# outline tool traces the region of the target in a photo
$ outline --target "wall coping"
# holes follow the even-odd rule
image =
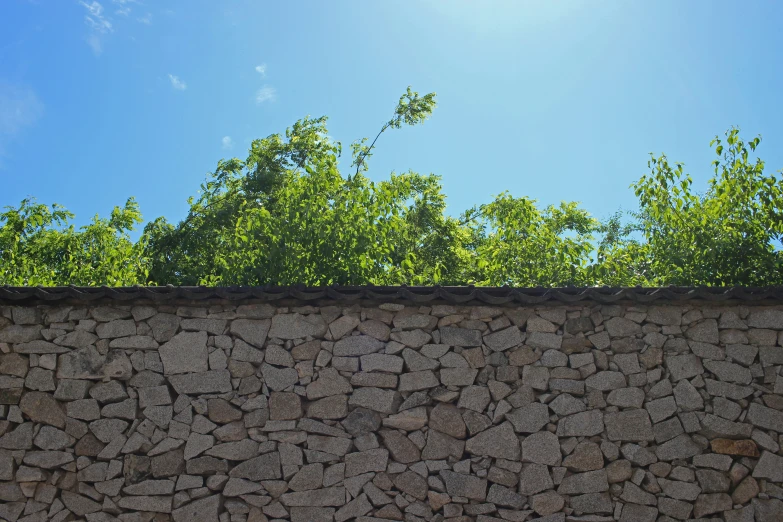
[[[387,301],[407,301],[416,303],[445,302],[453,304],[472,304],[481,303],[493,305],[514,304],[530,305],[561,304],[588,302],[607,304],[629,301],[642,304],[658,302],[665,303],[695,301],[718,302],[746,302],[783,301],[783,286],[767,287],[706,287],[573,287],[545,288],[454,286],[372,286],[306,286],[302,285],[280,286],[232,286],[228,287],[174,286],[143,287],[73,286],[51,287],[24,287],[0,286],[0,303],[39,304],[61,301],[74,301],[91,302],[100,300],[170,302],[178,300],[278,301],[286,299],[301,301],[331,300],[338,301],[378,300]]]

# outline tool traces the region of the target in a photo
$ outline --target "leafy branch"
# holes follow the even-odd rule
[[[388,129],[399,129],[404,124],[412,126],[422,123],[430,117],[436,105],[436,93],[431,93],[421,96],[409,86],[405,94],[401,96],[392,118],[383,125],[368,147],[366,137],[351,144],[353,160],[351,166],[356,168],[355,175],[367,170],[366,160],[372,155],[372,151],[381,135]]]

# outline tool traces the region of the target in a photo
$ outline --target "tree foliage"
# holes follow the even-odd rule
[[[717,157],[712,163],[714,173],[704,194],[694,192],[692,178],[685,173],[681,163],[670,163],[665,155],[651,157],[648,163],[650,172],[632,185],[639,202],[639,210],[633,214],[634,222],[604,246],[595,269],[609,279],[621,284],[676,285],[706,285],[721,286],[736,285],[761,286],[783,284],[783,259],[780,248],[783,231],[783,180],[779,174],[764,174],[764,161],[751,157],[762,140],[758,136],[747,142],[740,138],[739,129],[731,128],[725,134],[725,139],[716,137],[711,143]],[[632,239],[636,231],[639,239]]]
[[[29,199],[24,199],[18,207],[7,207],[0,217],[0,284],[24,286],[40,285],[47,286],[71,284],[78,285],[103,285],[120,286],[137,284],[146,280],[147,269],[143,256],[145,237],[136,242],[132,241],[129,234],[142,219],[137,203],[131,197],[123,207],[114,207],[109,218],[94,217],[89,224],[78,229],[68,223],[74,215],[56,204],[49,207]]]
[[[56,204],[49,207],[29,199],[0,213],[0,285],[162,285],[369,284],[382,285],[410,284],[550,286],[768,285],[783,284],[780,243],[783,230],[783,181],[779,174],[765,174],[763,161],[754,156],[761,138],[744,141],[734,127],[712,142],[716,157],[706,192],[697,194],[681,163],[671,163],[665,155],[650,156],[648,172],[632,185],[639,209],[631,213],[617,212],[602,223],[573,201],[542,208],[534,200],[502,192],[492,202],[469,209],[456,218],[448,215],[439,176],[408,172],[375,182],[368,177],[369,161],[380,137],[388,130],[420,124],[430,117],[435,106],[435,93],[420,95],[409,87],[372,141],[363,138],[351,144],[352,160],[347,176],[339,171],[342,146],[329,137],[325,117],[301,119],[283,133],[252,141],[247,157],[220,160],[189,204],[189,214],[176,225],[161,217],[147,223],[137,241],[130,234],[142,220],[135,199],[78,229],[71,224],[74,215]]]

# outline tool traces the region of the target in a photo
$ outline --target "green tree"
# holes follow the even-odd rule
[[[739,129],[731,128],[725,134],[725,140],[717,137],[711,142],[717,157],[713,162],[714,176],[709,180],[707,191],[702,194],[694,193],[692,177],[684,173],[682,163],[670,163],[666,155],[652,156],[649,162],[650,172],[632,186],[639,201],[639,211],[633,214],[634,222],[604,247],[602,265],[596,271],[626,284],[637,282],[650,285],[709,285],[720,286],[737,285],[758,286],[783,284],[783,258],[779,247],[783,230],[783,179],[778,175],[764,173],[764,161],[750,157],[760,143],[759,136],[747,142],[740,138]],[[640,235],[642,239],[633,239],[633,234]]]
[[[380,136],[387,130],[424,122],[435,108],[435,93],[421,96],[409,88],[400,99],[392,115],[369,146],[364,139],[352,144],[354,174],[343,177],[337,168],[342,146],[328,138],[325,118],[299,120],[284,136],[276,134],[253,142],[247,159],[221,160],[207,182],[202,185],[200,198],[190,200],[191,209],[187,217],[175,227],[161,218],[146,226],[147,256],[151,260],[150,281],[180,284],[364,284],[426,283],[454,277],[463,256],[451,238],[461,233],[455,220],[444,215],[445,200],[437,177],[408,172],[377,183],[367,179],[368,160]]]
[[[599,229],[599,223],[575,203],[562,203],[558,206],[549,206],[542,210],[537,207],[534,200],[525,197],[515,198],[504,192],[493,201],[474,210],[471,222],[473,234],[474,278],[477,284],[495,286],[544,286],[589,285],[588,272],[591,253],[593,249],[593,234]]]
[[[446,215],[446,199],[438,176],[406,171],[375,182],[368,177],[369,159],[384,132],[424,122],[435,108],[435,93],[420,95],[409,87],[372,141],[361,139],[351,145],[352,159],[347,176],[339,172],[342,145],[329,137],[325,117],[301,119],[283,133],[252,141],[246,158],[221,159],[201,187],[185,218],[175,225],[160,217],[148,223],[136,243],[129,234],[142,219],[135,199],[78,229],[71,225],[72,214],[57,204],[49,207],[28,199],[0,214],[0,285],[130,285],[134,284],[219,285],[305,284],[310,285],[410,284],[552,286],[764,285],[783,284],[780,247],[783,216],[783,181],[778,174],[764,174],[764,162],[753,156],[761,140],[742,141],[736,128],[711,142],[717,156],[706,192],[699,194],[680,163],[670,163],[665,155],[650,157],[650,172],[633,184],[639,210],[627,214],[618,211],[601,223],[573,201],[540,208],[534,200],[502,192],[489,203],[470,208],[457,218]]]
[[[142,219],[136,201],[131,197],[123,207],[115,207],[108,218],[94,217],[91,223],[78,229],[68,223],[74,215],[56,204],[49,207],[29,199],[23,200],[18,207],[7,207],[0,215],[0,284],[15,285],[104,285],[119,286],[132,285],[146,280],[146,262],[143,256],[144,239],[134,243],[129,234]]]
[[[249,207],[266,208],[274,205],[288,173],[299,171],[310,163],[324,158],[331,159],[339,155],[339,146],[327,137],[326,118],[312,119],[308,117],[295,123],[283,136],[275,134],[263,139],[254,140],[244,161],[237,158],[219,160],[215,170],[201,186],[199,198],[188,199],[190,207],[187,217],[175,226],[160,218],[148,223],[144,231],[147,241],[145,253],[150,261],[149,281],[160,284],[193,285],[217,281],[225,268],[223,263],[226,250],[234,245],[230,243],[239,215]]]

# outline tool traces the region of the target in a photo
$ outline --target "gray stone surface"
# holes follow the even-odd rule
[[[583,401],[575,397],[568,393],[561,393],[550,403],[548,405],[553,412],[559,416],[565,416],[583,411],[585,411],[586,407]],[[546,418],[548,418],[548,412],[546,412]],[[610,398],[613,392],[610,392]],[[620,392],[623,390],[615,390]],[[643,399],[643,391],[642,393],[642,401]]]
[[[562,337],[554,333],[532,332],[527,337],[526,344],[531,347],[543,350],[552,349],[560,349],[562,344]]]
[[[74,460],[73,454],[65,451],[27,451],[23,458],[23,463],[28,466],[46,469],[54,469],[69,463]]]
[[[704,367],[710,372],[714,374],[722,381],[732,382],[743,385],[750,384],[752,378],[750,370],[740,365],[724,361],[713,361],[709,360],[704,362]]]
[[[607,491],[609,488],[606,471],[600,470],[573,474],[564,478],[557,489],[557,493],[572,495],[578,494],[597,493]]]
[[[110,339],[135,335],[137,334],[135,321],[128,319],[118,319],[97,325],[96,332],[99,339]]]
[[[440,371],[440,383],[445,386],[466,386],[474,383],[479,371],[475,369],[463,368],[442,368]]]
[[[334,356],[344,357],[353,356],[361,356],[379,352],[384,348],[384,344],[371,336],[361,335],[347,337],[336,342],[333,351]]]
[[[609,392],[606,400],[608,404],[622,408],[641,408],[645,398],[645,394],[642,389],[633,387],[623,388],[615,389]]]
[[[271,322],[268,320],[244,319],[237,319],[231,322],[230,332],[234,335],[253,346],[258,348],[262,348],[270,331]]]
[[[452,496],[464,497],[468,499],[482,501],[486,499],[487,481],[478,477],[454,472],[446,470],[440,471],[440,476],[444,483],[448,494]]]
[[[162,361],[165,375],[169,375],[192,372],[196,373],[208,371],[207,332],[181,332],[159,348],[158,352]]]
[[[480,346],[482,342],[481,332],[479,330],[450,327],[440,328],[441,343],[453,346],[463,347]]]
[[[299,376],[297,370],[293,368],[280,368],[264,363],[261,368],[261,372],[264,381],[270,390],[277,391],[283,391],[297,383],[299,379]]]
[[[752,474],[754,478],[761,479],[767,479],[778,483],[783,482],[783,457],[779,456],[767,451],[764,451],[754,469]]]
[[[621,388],[625,388],[627,385],[626,378],[621,372],[609,371],[601,371],[587,378],[585,381],[586,386],[601,391],[608,391]]]
[[[429,417],[429,426],[433,429],[457,438],[464,438],[466,434],[466,425],[462,417],[458,408],[450,404],[439,403],[431,411]]]
[[[655,507],[629,503],[623,506],[622,514],[619,520],[621,522],[655,522],[658,515],[658,511]]]
[[[466,451],[474,455],[487,456],[495,458],[501,458],[509,460],[518,460],[520,455],[520,446],[519,441],[510,422],[506,422],[498,426],[488,429],[475,436],[468,439],[465,446]]]
[[[591,436],[596,435],[604,431],[604,416],[602,412],[598,410],[591,410],[578,413],[560,419],[557,429],[557,435],[560,437],[585,436]]]
[[[434,388],[440,385],[440,381],[431,370],[427,370],[423,371],[406,373],[400,376],[398,389],[402,392],[409,392]]]
[[[290,507],[294,506],[315,507],[342,506],[346,503],[345,496],[345,489],[342,487],[332,487],[311,491],[286,493],[280,496],[280,500],[284,506]]]
[[[232,389],[229,370],[211,370],[206,372],[181,375],[174,375],[169,378],[169,381],[177,393],[188,394],[226,393]]]
[[[306,389],[306,395],[309,400],[313,400],[334,395],[339,395],[351,393],[353,389],[348,380],[342,376],[333,368],[327,368],[320,371],[318,379],[308,385]]]
[[[92,345],[87,347],[64,354],[59,357],[58,368],[56,375],[57,379],[81,379],[100,380],[104,378],[103,368],[106,362],[106,356],[100,354]]]
[[[523,467],[519,481],[519,490],[521,494],[528,495],[532,495],[549,489],[553,487],[553,482],[547,466],[533,463]]]
[[[50,426],[42,426],[33,441],[36,446],[44,450],[61,450],[73,446],[77,442],[75,438],[66,432]]]
[[[65,427],[66,419],[66,415],[60,403],[49,394],[42,392],[27,392],[21,398],[19,405],[19,410],[34,422],[42,423],[54,426],[61,429]]]
[[[686,459],[695,456],[701,452],[701,448],[686,434],[682,434],[660,445],[656,450],[656,456],[663,461],[670,461],[678,459]]]
[[[265,353],[251,345],[241,339],[236,339],[231,353],[231,357],[232,361],[248,362],[255,364],[261,364],[264,360]]]
[[[604,323],[607,331],[611,337],[629,337],[641,333],[641,328],[637,323],[626,318],[618,317],[613,317]]]
[[[0,395],[0,518],[11,521],[152,522],[156,520],[326,521],[441,520],[452,522],[516,522],[533,518],[548,522],[661,521],[720,518],[728,522],[781,519],[783,508],[783,463],[777,438],[783,431],[780,368],[783,364],[783,305],[689,301],[677,305],[622,302],[484,306],[363,300],[253,303],[211,301],[84,304],[0,307]]]
[[[773,430],[779,433],[783,433],[783,412],[778,410],[766,407],[756,403],[751,403],[748,409],[747,417],[747,421],[756,426],[767,429]]]
[[[703,373],[704,369],[700,359],[696,356],[692,354],[687,354],[683,355],[673,355],[665,357],[665,363],[671,374],[672,381],[676,382],[685,379],[689,379]]]
[[[717,322],[715,319],[706,319],[687,329],[685,333],[687,338],[700,342],[706,343],[717,344],[719,341],[719,334]]]
[[[672,416],[677,410],[677,405],[674,398],[670,396],[662,398],[648,401],[645,407],[648,412],[653,423],[658,423]]]
[[[704,494],[699,496],[696,501],[694,506],[693,513],[694,516],[699,518],[709,515],[726,511],[732,508],[731,499],[726,493],[718,493],[716,494]]]
[[[309,403],[307,407],[307,416],[312,418],[323,419],[341,419],[347,416],[349,411],[348,406],[348,396],[344,395],[333,395]],[[292,413],[287,416],[292,417]]]
[[[91,513],[96,513],[102,509],[101,504],[98,503],[87,497],[68,491],[63,491],[61,496],[62,502],[67,509],[77,516],[84,516]]]
[[[483,338],[483,342],[491,349],[494,351],[504,351],[519,345],[523,342],[524,337],[517,326],[511,326],[507,328],[487,335]]]
[[[600,448],[596,443],[588,441],[583,441],[578,444],[572,453],[563,460],[562,465],[572,471],[582,472],[598,470],[604,467],[604,458]],[[523,455],[524,453],[524,443],[523,445]]]
[[[401,357],[387,354],[374,353],[365,355],[360,358],[362,371],[372,372],[376,371],[381,372],[395,373],[396,374],[402,373],[403,369],[404,361]]]
[[[542,431],[530,435],[521,442],[522,460],[550,466],[559,466],[561,462],[560,444],[558,437],[554,434],[546,431]]]
[[[172,511],[172,517],[175,522],[212,522],[218,519],[218,515],[221,503],[220,495],[216,494],[208,497],[199,499],[189,503]]]
[[[753,393],[753,388],[746,386],[742,386],[730,383],[722,382],[707,378],[708,379],[704,379],[706,386],[706,390],[709,395],[715,396],[719,396],[735,400],[739,400],[747,397]]]
[[[542,429],[549,421],[549,409],[546,405],[539,403],[531,403],[506,414],[506,418],[510,421],[516,431],[520,433],[535,433]]]
[[[377,448],[360,452],[349,453],[345,455],[345,477],[351,477],[370,472],[376,472],[385,471],[387,466],[388,461],[389,451],[381,448]]]
[[[229,473],[230,477],[246,479],[253,481],[271,480],[281,478],[280,457],[279,452],[270,452],[245,461],[233,467]]]
[[[384,414],[389,414],[395,412],[398,399],[398,394],[394,391],[375,388],[359,388],[354,391],[349,399],[349,405],[366,408]]]
[[[783,310],[770,308],[766,309],[760,309],[751,311],[748,317],[748,326],[755,328],[769,328],[779,330],[783,330]]]
[[[418,446],[405,435],[395,430],[382,430],[379,433],[384,444],[393,459],[398,462],[405,464],[415,463],[421,459],[421,452]]]
[[[550,370],[543,366],[524,366],[522,374],[524,383],[534,389],[539,390],[547,390],[550,376]]]

